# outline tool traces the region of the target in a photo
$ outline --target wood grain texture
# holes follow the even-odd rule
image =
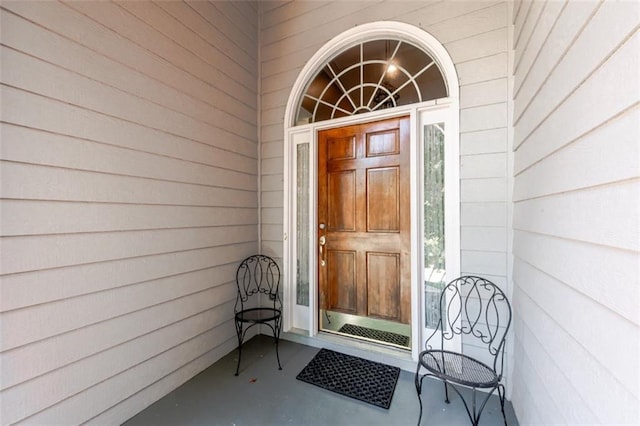
[[[326,265],[319,268],[321,303],[322,308],[363,316],[372,316],[405,323],[410,321],[409,270],[408,264],[410,231],[409,226],[408,194],[409,118],[400,118],[327,130],[319,133],[318,180],[318,221],[326,224],[326,231],[319,231],[326,239]]]

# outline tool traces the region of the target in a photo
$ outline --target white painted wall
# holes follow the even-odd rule
[[[235,269],[240,259],[258,250],[258,198],[257,95],[258,5],[246,2],[120,2],[41,2],[3,1],[1,13],[1,165],[0,410],[0,425],[23,421],[37,424],[121,423],[237,346],[232,320],[235,297]]]
[[[633,1],[549,1],[514,3],[514,277],[515,339],[512,401],[521,424],[640,424],[640,173],[640,112],[639,41],[640,3]]]

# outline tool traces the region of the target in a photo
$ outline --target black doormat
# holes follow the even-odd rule
[[[340,394],[380,407],[388,409],[391,403],[400,372],[399,368],[379,363],[325,349],[321,349],[302,371],[297,375],[297,379]]]
[[[382,331],[360,326],[349,324],[345,324],[337,331],[339,332],[349,334],[355,336],[363,337],[404,347],[409,347],[409,336],[402,335],[397,333]]]

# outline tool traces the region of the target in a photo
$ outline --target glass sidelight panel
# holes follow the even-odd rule
[[[444,157],[444,123],[424,125],[424,211],[424,245],[423,249],[424,257],[425,326],[432,329],[437,325],[439,318],[439,295],[445,284],[445,250],[444,217],[444,170],[445,166]]]
[[[309,212],[309,144],[305,143],[297,145],[296,158],[296,244],[296,256],[297,260],[296,275],[296,305],[309,306],[309,243],[310,239]]]

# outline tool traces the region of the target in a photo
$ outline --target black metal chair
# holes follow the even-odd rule
[[[440,315],[436,329],[425,342],[426,350],[420,353],[415,379],[415,383],[420,406],[419,425],[422,417],[422,402],[421,398],[422,384],[425,377],[433,377],[443,381],[445,389],[445,402],[449,403],[448,385],[459,395],[463,402],[468,415],[473,425],[477,425],[481,414],[490,396],[497,389],[499,396],[504,421],[507,425],[504,409],[505,395],[504,385],[500,383],[503,374],[505,341],[511,322],[511,307],[505,294],[494,284],[483,278],[472,276],[463,276],[450,282],[441,292],[439,306]],[[445,350],[445,341],[453,339],[457,335],[463,337],[465,345],[474,343],[487,349],[487,363],[462,353]],[[471,410],[456,385],[472,388],[472,406]],[[476,404],[476,389],[487,389],[488,391],[478,410]],[[429,341],[440,332],[440,347],[435,349]],[[426,369],[426,374],[420,374],[422,368]]]
[[[235,375],[238,376],[241,360],[243,340],[248,330],[258,324],[270,327],[275,339],[277,362],[280,370],[282,369],[279,358],[278,345],[281,330],[282,306],[279,294],[280,270],[276,262],[270,257],[263,255],[252,255],[241,262],[236,273],[236,280],[238,291],[235,307],[235,322],[238,341],[238,362]]]

